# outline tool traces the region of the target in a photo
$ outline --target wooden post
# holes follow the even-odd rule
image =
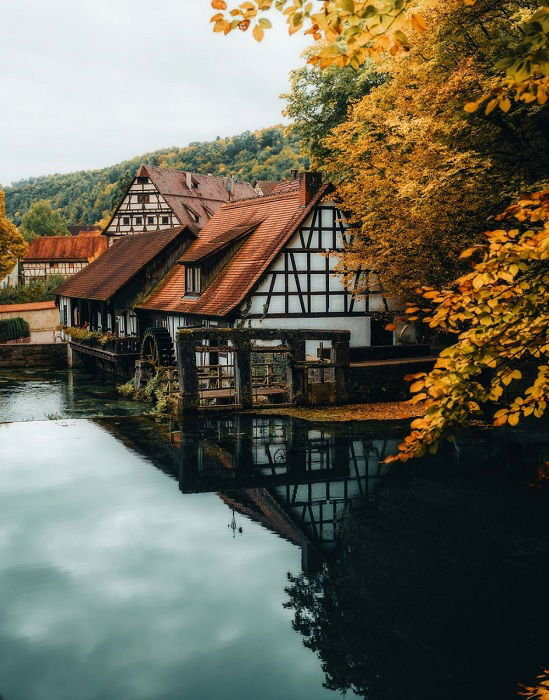
[[[335,368],[336,398],[336,403],[348,403],[350,366],[349,343],[349,337],[333,340],[331,353]]]
[[[306,357],[306,347],[305,340],[297,338],[290,338],[289,342],[290,352],[290,360],[288,364],[288,371],[289,399],[291,403],[303,404],[305,400],[305,393],[304,368],[295,366],[296,363],[305,361]]]
[[[100,305],[101,327],[102,332],[107,332],[108,328],[108,313],[107,306],[106,302],[101,302]]]
[[[237,332],[233,338],[234,347],[235,369],[235,384],[236,402],[241,405],[243,409],[251,408],[253,404],[251,368],[251,343],[250,339]]]
[[[186,339],[179,336],[177,342],[179,347],[178,360],[180,391],[182,398],[182,413],[187,413],[196,412],[199,405],[199,387],[195,351],[196,341],[193,336],[191,339]]]
[[[95,319],[92,318],[92,304],[90,300],[87,301],[88,319],[88,324],[89,330],[95,330]]]

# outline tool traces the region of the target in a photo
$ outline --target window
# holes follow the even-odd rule
[[[193,221],[197,222],[199,221],[199,217],[194,210],[193,210],[189,207],[185,205],[184,206],[184,207],[189,216]]]
[[[129,225],[130,223],[130,218],[128,217],[123,217],[122,221],[123,225]]]
[[[154,225],[155,221],[154,222],[154,217],[150,216],[148,217],[147,218],[147,224],[150,225]]]
[[[200,267],[186,267],[185,272],[185,294],[200,294],[201,288],[201,282]]]
[[[136,217],[135,221],[136,225],[141,225],[142,223],[142,217]]]
[[[167,216],[162,216],[162,224],[169,224],[169,217]]]
[[[148,177],[144,176],[138,176],[137,179],[137,183],[142,184],[147,184],[148,182]]]
[[[75,264],[76,263],[71,262],[68,264],[68,268],[72,270],[73,268],[74,270]]]
[[[138,203],[149,203],[150,199],[150,196],[147,194],[139,194],[138,193],[137,198]]]

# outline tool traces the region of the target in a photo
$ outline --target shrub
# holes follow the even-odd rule
[[[44,280],[33,281],[26,285],[21,285],[0,289],[0,305],[46,301],[51,301],[55,299],[54,291],[67,277],[58,274],[49,276]]]
[[[21,317],[0,320],[0,342],[15,340],[22,338],[26,338],[30,336],[30,328],[28,323]]]

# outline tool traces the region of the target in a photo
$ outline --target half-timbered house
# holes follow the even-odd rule
[[[170,229],[177,226],[192,225],[203,227],[223,203],[257,195],[251,184],[246,182],[235,182],[232,178],[203,175],[194,173],[143,165],[139,169],[103,232],[109,238],[109,244],[122,237],[132,234]]]
[[[97,259],[107,248],[107,242],[103,236],[97,235],[80,235],[76,236],[38,236],[30,242],[27,254],[21,262],[21,275],[25,284],[35,280],[44,279],[52,275],[73,275],[82,270],[93,261]]]
[[[61,325],[65,326],[86,327],[93,331],[100,331],[122,337],[138,337],[139,330],[134,308],[135,303],[146,294],[150,292],[174,265],[190,241],[196,238],[198,227],[194,225],[187,225],[153,233],[143,233],[126,237],[115,246],[108,248],[104,254],[76,275],[63,283],[56,289]]]
[[[178,328],[193,326],[242,326],[266,329],[297,329],[350,330],[351,346],[392,345],[401,341],[399,334],[385,330],[386,321],[380,320],[380,314],[390,307],[374,275],[362,270],[355,271],[354,284],[364,286],[366,275],[370,285],[365,294],[355,295],[334,272],[337,252],[349,244],[351,235],[342,212],[333,201],[332,186],[323,184],[319,173],[307,172],[292,181],[278,185],[270,195],[224,204],[210,219],[163,282],[138,310],[149,325],[166,325],[174,339]]]

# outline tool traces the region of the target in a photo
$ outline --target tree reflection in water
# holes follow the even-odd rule
[[[363,503],[347,513],[342,528],[338,556],[313,575],[290,576],[288,608],[294,611],[293,627],[303,635],[305,645],[320,655],[328,689],[353,692],[373,700],[481,699],[517,698],[518,682],[533,679],[547,663],[549,612],[546,602],[549,561],[547,490],[530,490],[525,480],[503,479],[476,473],[451,474],[438,459],[431,472],[416,467],[395,469],[370,503]]]
[[[537,700],[536,685],[544,689],[538,676],[548,663],[549,611],[545,601],[549,574],[549,479],[540,479],[539,489],[528,486],[547,449],[547,436],[500,433],[497,443],[490,434],[467,437],[438,456],[389,468],[382,460],[399,442],[395,428],[364,426],[313,425],[283,417],[238,415],[204,419],[183,426],[178,439],[167,440],[154,425],[147,427],[141,419],[128,419],[108,426],[118,437],[148,456],[156,466],[177,479],[182,493],[216,492],[229,508],[301,547],[303,574],[289,577],[287,608],[294,610],[293,626],[322,661],[326,687],[341,692],[352,691],[371,700],[499,700],[518,697],[521,688],[531,700]]]

